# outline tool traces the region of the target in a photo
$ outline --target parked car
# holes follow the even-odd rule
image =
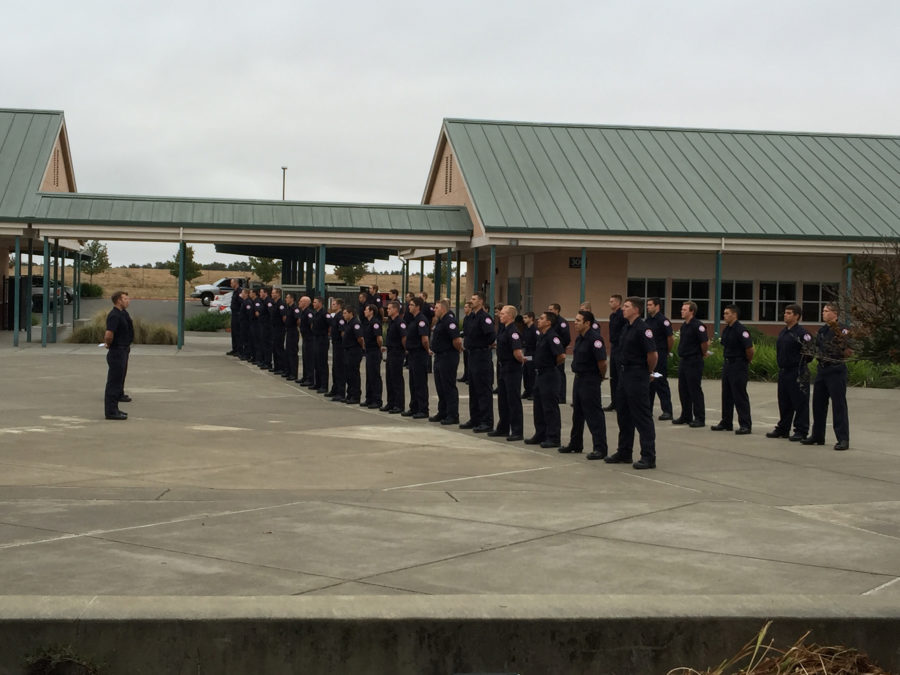
[[[38,313],[43,311],[43,276],[39,275],[31,275],[32,293],[32,312]],[[56,300],[62,296],[64,304],[71,304],[74,298],[74,290],[68,286],[63,286],[62,291],[58,289],[58,284],[51,279],[49,285],[51,289],[51,298],[53,298],[50,304],[51,309],[55,306]],[[23,281],[27,284],[27,277],[23,277]]]
[[[221,295],[215,295],[212,301],[210,302],[208,312],[213,313],[220,313],[231,314],[231,309],[230,305],[233,293],[232,291]]]
[[[210,284],[202,284],[194,287],[194,292],[189,296],[193,298],[200,298],[203,306],[209,306],[215,296],[231,292],[230,282],[233,277],[224,277]],[[249,278],[238,278],[241,286],[247,286],[250,282]]]

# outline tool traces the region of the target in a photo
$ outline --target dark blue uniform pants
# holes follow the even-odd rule
[[[379,348],[372,350],[367,350],[365,354],[366,368],[366,390],[365,401],[370,404],[377,403],[380,407],[382,404],[382,399],[383,383],[381,375],[381,352]]]
[[[363,350],[357,346],[344,350],[347,387],[346,400],[358,402],[361,398],[361,382],[360,367],[363,357]]]
[[[314,375],[314,353],[315,349],[313,335],[302,335],[302,374],[301,381],[312,383]]]
[[[656,371],[664,376],[660,378],[655,378],[650,384],[650,398],[651,412],[654,402],[654,398],[658,395],[662,412],[672,415],[673,409],[670,388],[667,375],[668,371],[668,360],[666,356],[661,356],[658,360]],[[657,353],[662,355],[662,352]]]
[[[254,358],[251,336],[250,324],[248,320],[241,320],[239,323],[240,349],[239,347],[240,354],[242,359],[247,360]]]
[[[701,383],[704,363],[703,356],[697,357],[682,357],[679,362],[679,396],[682,409],[680,418],[686,423],[696,420],[701,423],[705,422],[705,401]]]
[[[569,446],[573,449],[583,449],[583,435],[585,420],[591,433],[593,451],[606,457],[608,450],[605,419],[602,409],[601,390],[602,379],[598,373],[579,373],[574,376],[573,391],[573,406],[572,426]]]
[[[748,371],[748,364],[746,360],[738,358],[739,359],[726,360],[723,364],[721,385],[722,389],[722,407],[721,422],[726,426],[732,426],[734,409],[736,409],[740,427],[752,428],[752,423],[749,397],[747,393]]]
[[[608,369],[610,382],[610,405],[614,406],[616,402],[618,383],[619,372],[618,363],[618,356],[615,345],[610,345],[610,349],[608,353],[609,359]]]
[[[287,367],[285,356],[285,351],[286,329],[282,326],[275,326],[272,330],[272,345],[274,366],[275,370],[284,372]]]
[[[272,367],[272,327],[267,318],[260,321],[261,327],[260,326],[261,335],[260,339],[261,343],[261,349],[262,363],[267,367]]]
[[[332,343],[332,374],[333,384],[332,391],[337,398],[344,398],[346,391],[346,371],[344,351],[340,343]]]
[[[776,426],[777,430],[784,434],[789,434],[793,424],[793,432],[802,436],[807,436],[809,429],[809,379],[808,368],[804,365],[802,371],[798,368],[783,369],[779,370],[777,393],[780,419]],[[801,383],[801,374],[805,381]]]
[[[250,338],[253,362],[262,363],[263,355],[261,345],[261,328],[259,320],[252,320],[250,324]]]
[[[493,370],[489,348],[470,349],[469,362],[469,406],[470,420],[478,426],[482,425],[493,427],[493,407],[492,390]]]
[[[392,409],[398,409],[403,410],[405,406],[405,397],[403,371],[404,350],[396,348],[388,348],[385,373],[387,396],[387,405]]]
[[[567,379],[565,367],[566,366],[565,361],[562,363],[557,365],[557,368],[560,374],[559,402],[565,405],[567,396]]]
[[[408,364],[410,384],[410,391],[411,397],[409,409],[414,413],[428,413],[429,406],[428,399],[427,370],[428,354],[422,349],[408,351]]]
[[[240,319],[238,313],[232,312],[230,319],[231,339],[232,351],[240,355],[242,345],[240,335]]]
[[[849,442],[849,428],[848,409],[846,399],[846,391],[848,376],[846,366],[841,363],[826,365],[820,362],[815,380],[812,401],[813,423],[810,437],[816,440],[825,440],[825,426],[828,410],[828,401],[831,400],[833,420],[833,427],[837,440]]]
[[[635,429],[640,437],[641,457],[645,459],[655,461],[655,432],[649,400],[649,374],[645,365],[620,367],[619,371],[616,404],[617,420],[619,428],[617,451],[624,458],[632,457]]]
[[[511,435],[523,435],[523,412],[521,398],[521,387],[523,372],[523,366],[517,360],[499,364],[498,379],[498,421],[496,430]]]
[[[556,366],[536,369],[536,376],[534,392],[533,418],[536,438],[543,441],[548,441],[559,444],[561,435],[561,421],[559,407],[559,372]]]
[[[298,366],[299,333],[295,330],[288,330],[285,334],[284,370],[292,380],[297,378]]]
[[[522,396],[526,397],[530,397],[533,395],[533,391],[535,378],[535,371],[533,361],[529,360],[525,362],[523,369],[523,391]]]
[[[433,364],[433,373],[434,383],[438,398],[438,406],[437,415],[442,419],[458,419],[459,413],[459,395],[456,381],[459,363],[459,353],[454,348],[440,353],[435,353]]]
[[[127,365],[130,347],[110,347],[107,353],[108,375],[105,389],[104,406],[106,415],[115,414],[119,409],[119,399],[124,395],[124,385],[127,369]]]
[[[317,390],[327,390],[329,380],[328,373],[328,351],[329,341],[327,335],[312,335],[313,363],[314,363],[313,380]]]

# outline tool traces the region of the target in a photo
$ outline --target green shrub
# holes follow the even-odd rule
[[[80,291],[81,297],[92,298],[102,297],[103,293],[103,288],[97,284],[85,283],[80,284]]]
[[[177,341],[176,329],[173,325],[150,322],[146,322],[138,318],[133,320],[134,330],[134,344],[155,344],[174,345]],[[89,344],[100,344],[104,339],[107,313],[102,311],[94,315],[90,322],[74,331],[65,341],[72,343]]]
[[[230,325],[230,314],[220,312],[218,313],[205,312],[189,317],[185,322],[185,330],[191,331],[214,332],[225,328]]]

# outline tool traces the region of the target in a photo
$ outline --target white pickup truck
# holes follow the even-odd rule
[[[194,287],[194,292],[189,296],[193,298],[200,298],[203,305],[208,307],[215,296],[231,292],[231,287],[230,282],[233,277],[224,277],[210,284],[202,284]],[[249,278],[238,278],[242,286],[247,286],[249,283]]]

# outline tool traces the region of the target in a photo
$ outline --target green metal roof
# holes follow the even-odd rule
[[[341,232],[360,232],[390,235],[469,235],[473,229],[467,210],[459,206],[396,205],[180,198],[164,197],[104,195],[64,193],[41,193],[38,204],[30,221],[35,224],[50,223],[145,226],[177,226],[224,229],[256,227],[274,230]]]
[[[52,153],[53,146],[63,124],[63,112],[53,111],[0,109],[0,217],[5,220],[18,221],[23,216],[32,212],[38,200],[38,191]]]
[[[879,136],[572,125],[446,119],[443,126],[479,217],[488,233],[624,234],[877,240],[900,237],[900,137]]]

